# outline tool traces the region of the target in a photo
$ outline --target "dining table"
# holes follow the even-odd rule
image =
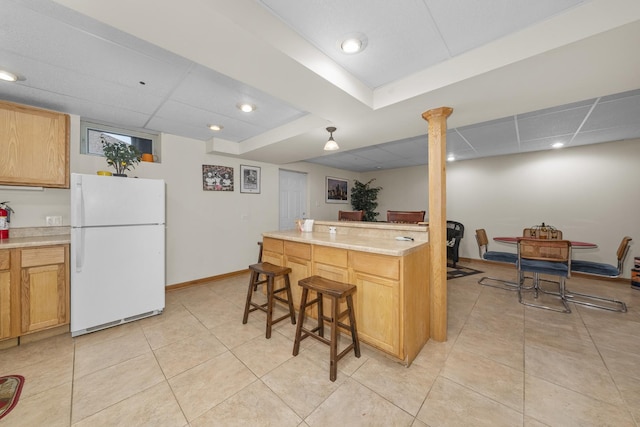
[[[570,240],[572,247],[576,249],[593,249],[598,247],[597,244],[588,242],[574,241]],[[494,237],[493,240],[497,242],[505,243],[510,244],[516,244],[519,238],[523,237]]]

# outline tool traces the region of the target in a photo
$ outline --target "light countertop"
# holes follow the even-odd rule
[[[9,238],[0,240],[0,249],[9,249],[25,247],[42,246],[65,244],[70,244],[70,231],[69,227],[32,227],[30,228],[18,228],[10,229]]]
[[[404,256],[416,250],[422,246],[429,243],[425,240],[403,241],[396,240],[394,236],[386,236],[360,235],[351,233],[347,234],[323,232],[322,231],[302,232],[295,230],[288,230],[284,231],[263,232],[263,237],[266,237],[303,243],[333,247],[364,252],[374,253],[395,256]],[[397,236],[404,236],[408,234],[398,230]]]

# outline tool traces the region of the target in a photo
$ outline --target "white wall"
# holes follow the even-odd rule
[[[373,187],[383,187],[378,194],[378,206],[375,211],[380,214],[376,217],[380,221],[386,221],[386,210],[393,210],[426,211],[425,219],[428,218],[428,170],[427,166],[420,166],[363,173],[361,181],[365,183],[371,179],[375,179],[370,185]]]
[[[206,153],[204,142],[172,135],[162,134],[161,163],[140,163],[127,175],[148,178],[157,178],[166,180],[167,219],[166,250],[167,256],[166,281],[168,285],[214,276],[244,269],[257,260],[258,248],[256,242],[261,240],[261,233],[278,229],[278,178],[279,166]],[[16,213],[12,218],[11,227],[28,227],[45,226],[45,215],[62,215],[64,225],[70,225],[69,189],[46,189],[42,191],[8,190],[0,188],[0,201],[9,201]],[[295,163],[281,168],[308,173],[309,218],[336,219],[338,209],[350,209],[350,205],[324,203],[325,175],[353,179],[358,174],[306,163]],[[70,172],[94,174],[97,170],[109,170],[103,157],[80,154],[80,118],[71,115]],[[234,192],[203,191],[201,173],[203,164],[222,165],[234,168],[235,182]],[[239,193],[239,170],[241,163],[261,167],[261,194]]]
[[[465,227],[465,236],[460,246],[461,257],[478,258],[478,250],[474,235],[477,228],[485,228],[490,238],[497,236],[520,236],[523,228],[544,222],[562,230],[566,239],[598,243],[599,248],[591,250],[576,249],[573,257],[616,264],[615,252],[623,236],[628,235],[634,239],[625,266],[624,278],[630,276],[634,256],[640,256],[640,222],[638,218],[640,210],[639,186],[640,180],[640,140],[629,140],[555,150],[447,163],[447,218],[461,222]],[[382,215],[388,209],[426,209],[428,205],[428,172],[425,166],[365,173],[361,180],[376,178],[374,183],[384,188],[379,194],[379,211]],[[515,247],[490,241],[491,250],[515,251]]]

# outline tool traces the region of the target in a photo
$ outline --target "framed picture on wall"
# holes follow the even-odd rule
[[[349,189],[348,180],[339,178],[332,177],[326,176],[326,203],[334,203],[349,204]]]
[[[202,169],[203,191],[234,191],[234,177],[233,168],[231,167],[215,165],[202,165]]]
[[[260,167],[251,166],[247,165],[241,165],[240,168],[240,193],[251,193],[258,194],[260,193],[261,169]]]

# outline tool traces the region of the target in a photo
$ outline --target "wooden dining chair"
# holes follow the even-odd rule
[[[352,211],[344,211],[340,210],[338,214],[338,220],[341,221],[362,221],[364,217],[364,210]]]
[[[485,229],[477,229],[475,235],[478,246],[480,258],[489,261],[513,264],[515,264],[517,260],[517,254],[515,253],[495,251],[489,251],[488,248],[489,241]],[[478,280],[478,284],[506,290],[516,291],[519,283],[493,277],[485,276]],[[491,283],[493,282],[497,282],[499,284]]]
[[[426,211],[397,211],[387,210],[387,221],[393,223],[416,223],[423,222],[425,217]]]
[[[518,282],[518,299],[521,304],[534,307],[566,313],[571,312],[567,302],[566,287],[566,281],[571,275],[571,242],[567,240],[541,239],[524,238],[518,238],[516,263]],[[536,301],[541,293],[558,296],[564,308],[559,308],[526,301],[523,297],[524,290],[533,292]],[[559,277],[558,286],[558,292],[547,291],[540,286],[540,274],[555,276]],[[533,273],[533,285],[529,288],[523,288],[524,276],[525,272]]]
[[[622,274],[623,270],[624,261],[627,256],[632,239],[630,236],[623,237],[616,253],[617,259],[617,266],[608,264],[581,260],[576,260],[572,261],[571,268],[572,272],[576,272],[589,275],[610,278],[614,278],[618,277]],[[566,293],[567,297],[570,302],[607,310],[621,312],[626,312],[627,308],[625,302],[594,295],[575,292],[566,289]]]

